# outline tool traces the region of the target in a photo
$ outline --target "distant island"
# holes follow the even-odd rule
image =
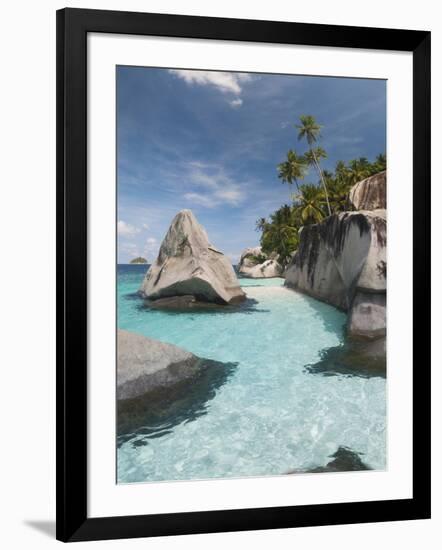
[[[146,264],[148,263],[146,259],[142,257],[137,257],[130,261],[130,264]]]

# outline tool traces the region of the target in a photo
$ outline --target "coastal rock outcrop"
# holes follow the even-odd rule
[[[117,341],[118,360],[117,365],[117,400],[133,399],[150,393],[156,390],[161,390],[173,387],[198,375],[202,370],[216,362],[200,358],[189,352],[171,344],[164,343],[138,334],[119,329]]]
[[[230,304],[240,302],[245,299],[245,293],[241,288],[231,263],[225,255],[210,244],[205,230],[198,222],[190,210],[183,210],[175,216],[161,245],[158,257],[145,276],[140,292],[142,296],[151,300],[168,297],[181,296],[194,296],[199,302],[211,302],[221,304]]]
[[[326,302],[348,312],[348,320],[347,331],[349,336],[365,338],[376,338],[386,335],[386,272],[387,268],[386,247],[386,210],[380,209],[371,211],[347,212],[332,215],[319,224],[304,227],[300,235],[299,247],[286,272],[286,285]]]
[[[276,254],[268,255],[262,252],[261,247],[246,248],[242,253],[239,264],[238,272],[245,277],[256,278],[265,278],[282,277],[283,269],[277,260],[278,259]]]
[[[355,184],[350,190],[349,197],[351,203],[356,210],[369,210],[386,209],[387,196],[386,177],[386,171],[382,171]]]
[[[179,347],[119,329],[118,333],[117,394],[117,433],[119,437],[131,436],[140,430],[146,438],[163,430],[166,425],[168,429],[206,413],[207,402],[214,398],[219,387],[223,386],[236,370],[238,363],[231,362],[227,363],[198,357]]]

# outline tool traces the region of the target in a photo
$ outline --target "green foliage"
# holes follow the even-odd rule
[[[322,171],[322,177],[325,185],[306,183],[299,185],[296,181],[298,193],[293,196],[292,205],[284,205],[274,212],[268,219],[260,218],[256,223],[256,230],[261,232],[260,244],[264,253],[269,254],[275,251],[279,256],[279,261],[283,266],[287,264],[293,252],[297,249],[299,242],[299,232],[302,226],[320,222],[331,212],[332,214],[350,210],[351,206],[348,198],[351,187],[359,181],[386,169],[386,157],[383,153],[376,157],[375,162],[370,162],[365,158],[354,159],[346,163],[342,161],[337,162],[334,172]],[[297,159],[303,158],[305,165],[315,163],[311,148],[303,157],[296,155]],[[315,154],[320,158],[324,158],[325,152],[320,148],[314,148]],[[330,211],[328,208],[325,187],[327,192]],[[282,180],[291,183],[284,177],[280,176]],[[278,169],[282,171],[279,164]]]
[[[262,231],[261,242],[262,251],[267,254],[274,252],[278,254],[280,264],[285,265],[291,254],[297,247],[299,241],[297,215],[292,206],[288,205],[284,205],[272,214],[269,220],[260,220],[260,230]]]
[[[267,256],[262,254],[258,254],[260,255],[249,255],[247,256],[247,260],[248,260],[255,265],[261,264],[265,262],[267,260]]]
[[[147,264],[147,260],[145,258],[141,257],[136,257],[130,261],[130,264]]]
[[[298,215],[302,225],[317,223],[321,221],[325,218],[324,211],[324,194],[320,187],[310,184],[303,184],[300,189],[301,193],[295,198],[295,202],[293,206],[294,211]]]
[[[311,147],[313,143],[317,141],[321,136],[321,130],[322,126],[318,124],[313,116],[309,115],[301,115],[300,120],[301,124],[295,126],[298,130],[298,140],[306,139],[307,143]]]
[[[283,182],[290,185],[295,183],[297,190],[291,205],[284,205],[270,215],[269,219],[261,218],[256,221],[256,230],[262,233],[260,241],[263,252],[267,254],[275,252],[279,255],[279,262],[284,266],[299,245],[299,232],[302,226],[320,222],[328,215],[352,209],[348,198],[351,187],[357,182],[386,169],[386,154],[379,154],[373,163],[362,157],[347,162],[341,161],[337,162],[334,172],[322,170],[320,164],[327,156],[326,150],[316,144],[321,137],[321,127],[311,115],[299,116],[300,124],[294,126],[298,129],[298,140],[306,140],[309,149],[302,155],[291,149],[287,152],[286,160],[277,166],[278,176]],[[318,184],[307,183],[299,184],[299,181],[304,180],[309,168],[313,168],[319,176]]]
[[[319,162],[323,159],[327,158],[327,154],[325,150],[324,149],[320,147],[316,147],[309,150],[305,153],[304,157],[308,165],[311,166],[315,167],[318,162],[319,165]]]
[[[287,153],[287,160],[282,163],[278,164],[278,177],[284,182],[290,184],[295,183],[299,192],[299,186],[298,181],[304,178],[307,165],[306,159],[302,156],[297,154],[295,150],[290,149]]]

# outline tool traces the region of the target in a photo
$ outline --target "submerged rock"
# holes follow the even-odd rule
[[[380,210],[358,212],[346,212],[333,215],[316,225],[305,226],[301,232],[299,248],[286,271],[286,286],[299,290],[348,312],[347,334],[354,337],[371,338],[386,336],[386,271],[387,267],[386,248],[386,210]]]
[[[366,210],[387,209],[386,171],[384,171],[367,178],[355,184],[351,189],[349,195],[350,201],[356,210]]]
[[[207,310],[219,310],[226,307],[226,306],[211,302],[203,302],[199,301],[192,295],[185,295],[183,296],[177,296],[161,298],[152,301],[146,300],[146,305],[152,309],[179,311],[190,309]]]
[[[145,276],[140,292],[144,297],[153,300],[166,297],[183,296],[194,296],[199,302],[212,302],[222,304],[229,304],[239,302],[245,299],[245,294],[241,288],[233,268],[228,258],[221,252],[209,243],[208,237],[204,229],[198,222],[190,210],[183,210],[175,216],[161,245],[158,257]]]
[[[283,269],[277,260],[278,259],[276,254],[268,255],[262,252],[261,247],[246,248],[241,255],[238,271],[242,276],[253,278],[265,278],[282,277]]]
[[[327,376],[341,375],[348,376],[354,376],[366,378],[377,377],[386,378],[386,337],[370,340],[348,339],[341,345],[325,349],[320,352],[320,359],[314,364],[306,365],[306,371],[312,374]]]
[[[325,466],[319,466],[308,469],[300,470],[293,470],[288,472],[289,474],[304,473],[317,473],[336,472],[359,471],[371,470],[371,468],[364,463],[360,458],[360,454],[353,451],[349,448],[344,446],[340,446],[335,453],[329,456],[334,460],[329,461]]]
[[[198,375],[202,369],[215,362],[201,358],[176,346],[151,339],[141,335],[118,329],[117,346],[118,357],[117,364],[117,400],[131,399],[146,395],[157,390],[171,388]]]
[[[172,432],[174,427],[183,423],[189,423],[208,413],[208,402],[215,397],[219,388],[226,384],[237,368],[238,363],[222,363],[214,361],[208,361],[204,368],[200,369],[197,374],[188,380],[169,387],[159,387],[145,395],[130,399],[125,399],[117,401],[117,423],[118,445],[131,440],[134,446],[147,445],[151,439],[163,436]]]

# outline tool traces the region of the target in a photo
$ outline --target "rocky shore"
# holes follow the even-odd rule
[[[348,312],[347,335],[354,338],[373,339],[386,336],[387,223],[385,191],[386,181],[384,172],[356,184],[350,194],[354,203],[365,208],[372,206],[384,208],[346,212],[332,215],[319,224],[306,226],[301,230],[299,247],[286,270],[286,285]]]

